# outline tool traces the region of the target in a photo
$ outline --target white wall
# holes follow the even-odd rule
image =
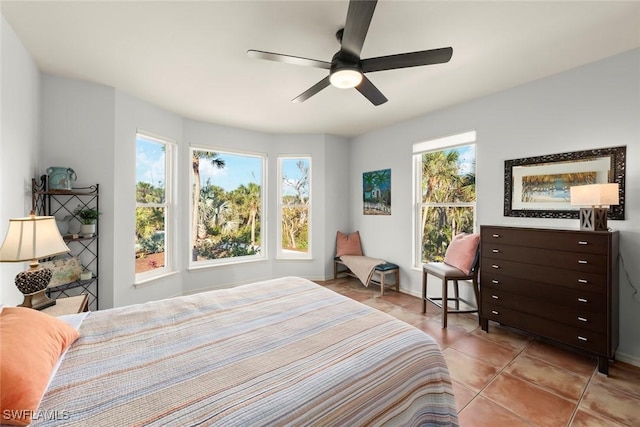
[[[640,256],[640,104],[640,49],[626,53],[500,93],[358,137],[352,141],[350,155],[350,228],[360,230],[366,253],[398,263],[402,271],[403,290],[418,296],[421,291],[421,272],[412,268],[412,200],[411,149],[414,142],[424,141],[473,129],[477,130],[477,174],[478,224],[491,224],[578,228],[577,220],[513,218],[503,216],[503,177],[505,160],[588,149],[627,145],[626,196],[626,221],[610,221],[610,227],[621,231],[620,247],[630,276],[636,286],[640,285],[640,265],[636,262]],[[619,357],[640,365],[640,303],[632,298],[633,290],[621,271],[620,292],[620,336]],[[362,215],[361,180],[363,171],[392,168],[392,213],[391,217]]]
[[[114,155],[114,110],[115,90],[109,87],[87,82],[42,74],[41,101],[41,135],[42,145],[41,170],[35,176],[45,174],[48,166],[67,166],[73,168],[78,175],[73,187],[79,187],[100,184],[100,210],[103,214],[100,218],[99,254],[100,258],[99,285],[99,308],[111,307],[113,303],[114,263],[114,177],[118,171]]]
[[[325,234],[324,249],[325,269],[324,276],[328,278],[333,278],[333,259],[335,255],[336,235],[337,231],[350,232],[349,225],[349,202],[350,198],[349,189],[349,145],[347,139],[335,136],[326,136],[325,155],[326,160],[324,181],[325,191],[322,214],[325,222]]]
[[[36,176],[40,151],[39,136],[39,97],[40,79],[39,72],[34,62],[3,16],[0,16],[0,81],[0,189],[0,244],[4,241],[9,219],[13,217],[22,217],[29,214],[31,207],[31,179]],[[8,305],[17,305],[24,299],[14,284],[16,274],[28,268],[26,263],[0,263],[0,303]]]

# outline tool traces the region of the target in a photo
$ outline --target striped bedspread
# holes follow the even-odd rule
[[[90,426],[177,425],[261,426],[457,425],[457,415],[447,366],[437,345],[429,336],[407,324],[304,279],[290,277],[166,300],[90,313],[80,327],[81,338],[69,349],[38,410],[58,414],[57,420],[38,419],[33,425],[85,425]]]

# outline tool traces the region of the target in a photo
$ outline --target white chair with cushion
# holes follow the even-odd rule
[[[423,265],[422,297],[423,301],[423,313],[426,313],[426,301],[430,302],[442,309],[442,327],[447,328],[447,313],[477,313],[480,299],[479,292],[478,276],[479,264],[479,234],[460,234],[455,236],[447,249],[444,262],[430,262]],[[442,297],[429,297],[427,294],[428,274],[442,279]],[[476,301],[474,304],[459,296],[459,281],[467,281],[471,281]],[[451,280],[453,284],[454,297],[448,297],[448,285]],[[465,303],[470,309],[460,309],[460,302]],[[449,307],[449,301],[454,301],[454,308]]]

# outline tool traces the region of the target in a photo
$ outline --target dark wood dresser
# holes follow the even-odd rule
[[[490,320],[566,344],[597,356],[599,372],[608,374],[608,361],[614,357],[618,342],[619,307],[618,280],[618,232],[594,232],[553,229],[488,226],[481,226],[480,317],[482,329],[487,332]]]

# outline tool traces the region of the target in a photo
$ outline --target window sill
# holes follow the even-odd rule
[[[230,258],[229,260],[218,262],[208,263],[204,262],[203,264],[197,265],[193,265],[193,264],[188,267],[187,271],[196,271],[215,268],[243,264],[247,263],[266,262],[268,258],[262,257],[260,258],[246,259],[238,259]]]
[[[314,261],[314,258],[310,257],[286,257],[282,256],[284,257],[276,257],[275,260],[278,261],[301,261],[310,262]]]
[[[149,286],[159,281],[178,274],[178,271],[170,271],[172,272],[168,272],[151,277],[138,281],[133,284],[134,288],[140,288],[144,287]]]

